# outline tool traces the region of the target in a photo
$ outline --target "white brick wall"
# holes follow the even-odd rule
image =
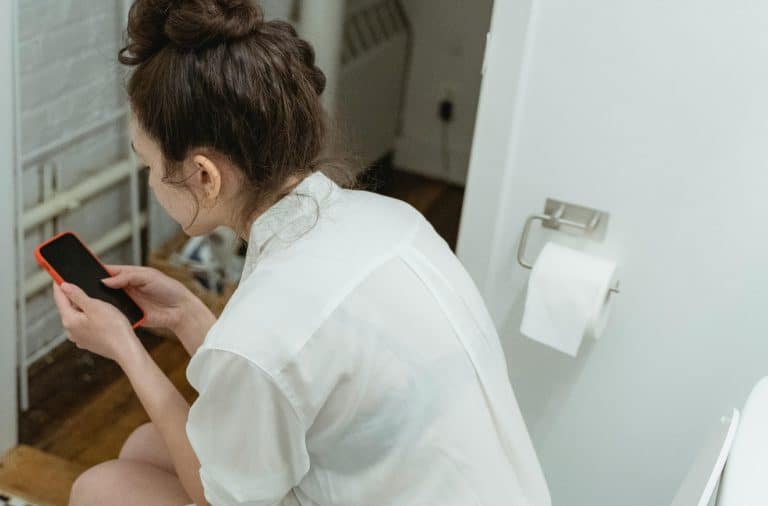
[[[120,12],[120,3],[116,0],[19,0],[19,32],[22,154],[26,155],[68,137],[74,132],[105,118],[126,105],[122,83],[122,74],[116,59],[123,28]],[[92,136],[54,156],[61,168],[46,179],[45,175],[54,172],[37,165],[25,168],[23,200],[26,209],[41,202],[43,189],[53,183],[60,190],[72,187],[94,172],[126,156],[126,130],[119,120]],[[24,259],[26,277],[38,270],[31,253],[35,245],[56,231],[72,229],[87,242],[92,242],[129,218],[129,192],[126,184],[87,202],[82,208],[27,234],[25,239],[27,255]],[[62,331],[48,290],[28,300],[27,313],[28,353],[32,354]],[[130,262],[129,247],[127,243],[103,256],[111,262]]]

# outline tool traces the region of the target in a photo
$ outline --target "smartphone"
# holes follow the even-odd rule
[[[44,242],[35,248],[35,259],[51,276],[57,284],[65,282],[79,286],[90,297],[100,299],[117,307],[128,319],[134,328],[139,327],[145,321],[145,313],[140,307],[128,294],[125,290],[111,288],[101,283],[101,279],[111,276],[104,265],[72,231],[65,231]]]

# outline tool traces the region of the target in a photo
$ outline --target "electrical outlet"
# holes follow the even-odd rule
[[[438,108],[438,114],[442,122],[448,123],[453,120],[454,112],[454,104],[452,100],[448,99],[444,99],[440,101]]]
[[[457,87],[455,83],[447,82],[442,82],[440,88],[440,95],[438,99],[438,116],[440,120],[446,123],[452,122],[454,118],[456,106]]]

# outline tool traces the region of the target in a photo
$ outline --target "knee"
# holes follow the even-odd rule
[[[115,475],[113,461],[109,461],[104,463],[97,465],[83,472],[74,482],[70,491],[69,506],[88,506],[103,505],[109,491],[114,490],[114,485]]]
[[[143,454],[143,452],[151,438],[157,430],[152,422],[148,422],[135,429],[129,436],[124,443],[119,454],[119,459],[131,459]]]

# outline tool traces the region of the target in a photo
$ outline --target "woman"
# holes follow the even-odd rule
[[[324,159],[326,132],[320,100],[325,81],[310,46],[285,22],[265,22],[259,9],[246,0],[136,0],[130,11],[127,46],[121,51],[120,62],[134,67],[127,86],[132,113],[132,143],[139,159],[149,168],[149,183],[158,200],[191,237],[223,225],[233,228],[249,243],[240,285],[218,320],[180,284],[151,269],[116,265],[107,286],[126,288],[148,312],[147,325],[172,328],[192,357],[186,375],[200,395],[190,408],[140,344],[126,319],[115,308],[88,297],[75,286],[64,284],[54,292],[64,325],[78,346],[115,360],[124,370],[152,421],[130,435],[118,459],[96,466],[79,477],[71,492],[71,505],[334,505],[548,505],[547,488],[509,383],[499,339],[476,288],[452,252],[423,217],[406,203],[348,187],[353,178]]]

